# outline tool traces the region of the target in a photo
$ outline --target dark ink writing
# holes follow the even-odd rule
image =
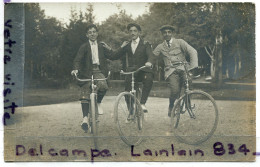
[[[98,156],[105,157],[111,157],[112,156],[109,150],[107,149],[103,149],[105,150],[100,151],[96,149],[91,149],[91,161],[93,162],[95,157],[100,157]]]
[[[172,143],[171,145],[171,153],[169,150],[163,149],[162,149],[158,151],[157,150],[153,151],[151,149],[147,149],[143,150],[142,155],[140,152],[136,151],[135,152],[135,147],[133,144],[131,147],[131,156],[136,157],[143,156],[141,155],[148,156],[154,156],[152,155],[159,156],[167,156],[167,158],[170,154],[170,152],[173,157],[175,153],[174,145]],[[183,149],[176,151],[177,153],[177,155],[181,156],[185,156],[190,155],[188,156],[198,155],[200,153],[201,156],[204,156],[204,151],[203,151],[199,149],[193,150],[195,151],[189,150],[184,150]]]
[[[230,143],[228,145],[227,143],[228,149],[228,154],[231,155],[236,154],[236,153],[237,151],[241,153],[243,153],[245,156],[251,151],[247,148],[246,144],[242,144],[237,150],[236,152],[236,150],[234,145]],[[219,142],[215,142],[213,146],[214,152],[215,155],[220,156],[224,155],[226,152],[226,151],[224,147],[223,143]],[[254,153],[253,154],[254,156]]]
[[[51,156],[52,157],[60,156],[65,157],[69,157],[70,155],[77,156],[87,157],[87,154],[85,150],[78,149],[74,149],[70,151],[67,149],[62,148],[64,149],[59,150],[52,148],[51,148],[47,150],[47,155]],[[16,145],[16,149],[15,147],[16,152],[16,156],[21,156],[26,154],[33,157],[34,156],[39,156],[44,155],[43,148],[43,147],[40,143],[39,147],[26,148],[24,145]],[[91,161],[94,162],[95,158],[101,157],[102,158],[109,157],[113,156],[112,155],[108,149],[99,150],[95,149],[90,149],[90,153],[89,153]],[[115,154],[116,156],[116,153]]]
[[[214,154],[218,156],[221,156],[225,154],[225,150],[222,143],[220,142],[216,142],[216,144],[215,142],[213,146],[214,152]]]
[[[9,61],[10,63],[11,61],[11,54],[13,53],[11,49],[14,44],[16,44],[16,41],[11,39],[11,30],[9,30],[13,27],[11,23],[13,23],[12,22],[11,18],[4,23],[5,28],[4,29],[4,37],[5,41],[4,44],[5,48],[4,59],[4,64],[7,65]],[[4,103],[7,103],[11,101],[9,99],[5,99],[9,96],[8,95],[12,93],[12,90],[10,86],[14,86],[15,84],[14,82],[10,82],[11,80],[11,74],[6,74],[4,83],[5,87],[3,93],[5,100],[4,98]],[[4,111],[3,118],[3,124],[6,125],[6,119],[10,119],[11,117],[10,113],[7,111],[5,111],[10,109],[11,109],[11,113],[13,114],[15,113],[15,109],[19,106],[14,103],[16,102],[11,102],[11,104],[6,106],[6,105],[4,106],[5,112]],[[31,153],[33,156],[34,154],[33,149]]]

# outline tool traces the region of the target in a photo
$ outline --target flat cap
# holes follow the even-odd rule
[[[139,30],[137,31],[141,31],[141,26],[139,24],[133,23],[131,23],[127,25],[127,31],[128,29],[128,32],[131,27],[135,27]]]
[[[170,30],[174,31],[175,29],[175,27],[170,25],[163,25],[160,29],[160,31],[163,31],[167,29]]]

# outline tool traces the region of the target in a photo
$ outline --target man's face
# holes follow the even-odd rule
[[[162,34],[164,38],[164,40],[169,41],[171,40],[172,36],[172,31],[168,29],[165,29],[162,33]]]
[[[140,35],[140,31],[138,31],[138,29],[134,26],[129,29],[129,33],[132,39],[132,40],[136,40],[139,36]]]
[[[94,41],[96,41],[98,36],[98,33],[94,27],[93,27],[89,29],[86,36],[87,36],[89,40]]]

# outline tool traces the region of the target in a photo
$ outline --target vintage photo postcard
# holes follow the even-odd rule
[[[255,160],[258,153],[256,149],[256,98],[255,23],[255,3],[188,3],[136,2],[106,3],[5,3],[4,8],[4,56],[4,108],[2,117],[4,130],[4,161],[58,161],[119,162],[156,161],[167,162],[190,161],[215,161],[250,162]]]

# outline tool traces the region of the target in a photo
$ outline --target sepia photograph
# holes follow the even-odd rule
[[[3,115],[4,141],[4,161],[27,162],[36,161],[51,162],[55,161],[121,162],[141,162],[145,161],[160,162],[220,162],[253,162],[259,154],[256,149],[256,50],[255,36],[256,12],[255,3],[186,2],[118,2],[42,3],[5,3],[4,8],[4,106]]]

